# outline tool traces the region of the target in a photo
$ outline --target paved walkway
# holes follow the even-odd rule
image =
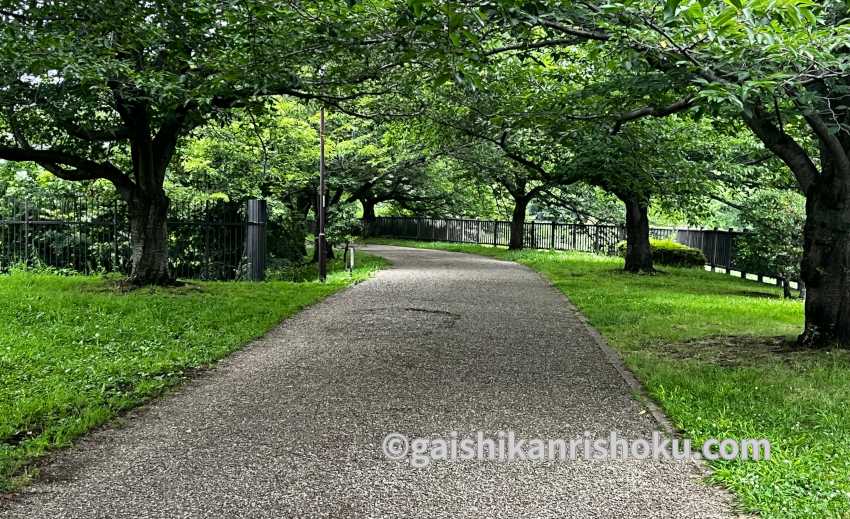
[[[624,437],[649,437],[656,424],[632,398],[627,385],[556,290],[523,266],[463,254],[374,246],[370,250],[391,259],[395,267],[288,320],[271,333],[175,393],[131,415],[124,427],[97,432],[44,470],[45,479],[25,490],[13,505],[0,504],[0,517],[53,518],[314,517],[475,518],[605,518],[620,517],[697,518],[730,517],[726,495],[702,484],[692,464],[668,462],[439,462],[422,469],[384,459],[380,443],[387,432],[399,431],[413,437],[462,431],[514,431],[518,437],[571,438],[587,430],[603,438],[616,429]]]

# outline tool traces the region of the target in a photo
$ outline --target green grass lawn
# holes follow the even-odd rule
[[[124,294],[114,288],[115,282],[95,277],[53,275],[21,272],[0,276],[0,400],[0,490],[10,490],[33,475],[31,463],[51,449],[69,444],[73,439],[181,381],[194,370],[212,364],[270,329],[285,317],[370,274],[386,262],[379,258],[359,255],[359,266],[351,276],[341,269],[341,262],[332,263],[328,283],[275,281],[260,283],[228,282],[192,282],[180,288],[142,289]]]
[[[377,242],[475,253],[520,262],[539,271],[564,292],[621,354],[628,365],[678,428],[698,443],[710,438],[768,438],[772,443],[772,460],[765,462],[716,462],[711,480],[735,492],[744,511],[758,512],[765,518],[850,517],[850,354],[845,351],[796,351],[788,341],[801,330],[803,319],[802,302],[783,300],[776,287],[709,272],[661,267],[658,276],[638,276],[621,272],[622,259],[575,253],[539,251],[510,252],[502,248],[452,244],[370,240]]]

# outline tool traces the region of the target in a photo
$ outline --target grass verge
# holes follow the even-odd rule
[[[709,438],[767,438],[773,443],[770,462],[714,462],[711,480],[735,492],[744,511],[760,513],[765,518],[819,518],[850,517],[850,363],[847,351],[797,351],[788,341],[802,329],[803,310],[801,301],[784,300],[776,287],[694,269],[663,268],[655,277],[622,273],[622,259],[578,253],[539,251],[510,252],[503,248],[443,243],[421,243],[392,240],[370,240],[370,242],[467,252],[516,261],[539,271],[565,293],[622,355],[626,363],[669,416],[672,422],[698,445]]]
[[[387,263],[379,257],[360,255],[360,264],[350,277],[339,260],[331,264],[328,283],[275,281],[260,283],[226,282],[192,282],[180,288],[144,289],[123,293],[114,289],[114,281],[95,277],[55,275],[21,272],[0,276],[0,372],[0,491],[9,491],[26,482],[34,473],[32,462],[50,450],[67,445],[87,431],[148,400],[184,379],[194,370],[211,365],[301,309],[367,276]]]

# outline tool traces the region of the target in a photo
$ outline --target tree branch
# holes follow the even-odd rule
[[[104,130],[90,130],[79,126],[67,120],[57,120],[57,123],[71,136],[83,140],[91,142],[104,142],[119,141],[127,139],[130,134],[129,129],[125,126]]]
[[[768,149],[778,156],[791,170],[798,182],[803,193],[807,193],[819,175],[817,168],[804,149],[792,137],[778,129],[758,105],[753,105],[750,111],[742,110],[742,116],[746,124]]]
[[[529,43],[521,43],[499,47],[489,50],[484,54],[488,56],[515,50],[528,50],[560,46],[565,45],[573,45],[577,43],[577,40],[573,39],[552,39]]]
[[[836,164],[845,177],[850,177],[850,160],[844,148],[836,135],[830,132],[829,128],[817,114],[800,106],[803,112],[803,116],[818,138],[828,150]]]
[[[611,35],[600,30],[594,29],[586,29],[571,27],[557,22],[546,20],[539,20],[539,24],[544,27],[550,28],[561,33],[587,40],[603,41],[608,41],[611,39]]]
[[[120,190],[132,189],[133,185],[129,178],[119,169],[110,163],[106,162],[102,163],[93,161],[64,152],[53,150],[39,150],[14,147],[0,146],[0,159],[15,161],[35,162],[61,178],[75,181],[101,179],[109,180]]]
[[[660,107],[648,106],[625,113],[618,116],[615,124],[611,130],[611,134],[617,134],[625,123],[631,121],[646,117],[665,117],[678,112],[684,111],[696,105],[692,95],[684,98],[664,107]]]

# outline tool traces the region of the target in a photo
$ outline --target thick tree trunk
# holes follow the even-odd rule
[[[529,200],[524,197],[515,197],[515,203],[512,215],[509,246],[509,250],[520,250],[524,248],[524,227],[526,219],[526,213]]]
[[[375,208],[376,202],[369,200],[360,200],[363,208],[363,236],[368,237],[376,218]]]
[[[767,147],[791,169],[806,197],[806,222],[804,228],[803,258],[801,264],[801,280],[805,289],[805,327],[797,342],[804,346],[817,347],[837,344],[843,347],[850,347],[850,254],[850,135],[820,117],[817,111],[809,112],[805,105],[801,106],[806,121],[817,139],[820,150],[819,169],[804,147],[782,129],[773,124],[774,116],[757,103],[742,113],[745,122]],[[820,98],[833,100],[835,106],[846,105],[844,94],[835,96],[838,91],[830,91],[826,84],[814,83],[813,90]],[[850,117],[843,110],[841,123],[846,125]]]
[[[648,203],[637,196],[621,197],[626,207],[626,238],[627,243],[624,270],[633,273],[655,273],[649,237]]]
[[[837,343],[845,347],[850,346],[850,193],[846,187],[836,186],[829,182],[818,182],[808,190],[806,205],[807,216],[804,231],[804,252],[801,268],[801,276],[806,288],[805,313],[805,328],[799,339],[800,344],[813,347],[826,346]]]
[[[128,199],[128,211],[132,246],[130,283],[137,286],[150,285],[164,285],[173,284],[175,280],[170,272],[168,264],[168,247],[167,216],[169,205],[169,199],[162,190],[150,195],[139,189],[134,189]]]
[[[374,222],[376,218],[375,208],[376,206],[376,202],[369,200],[360,201],[363,207],[363,219],[367,222]]]

